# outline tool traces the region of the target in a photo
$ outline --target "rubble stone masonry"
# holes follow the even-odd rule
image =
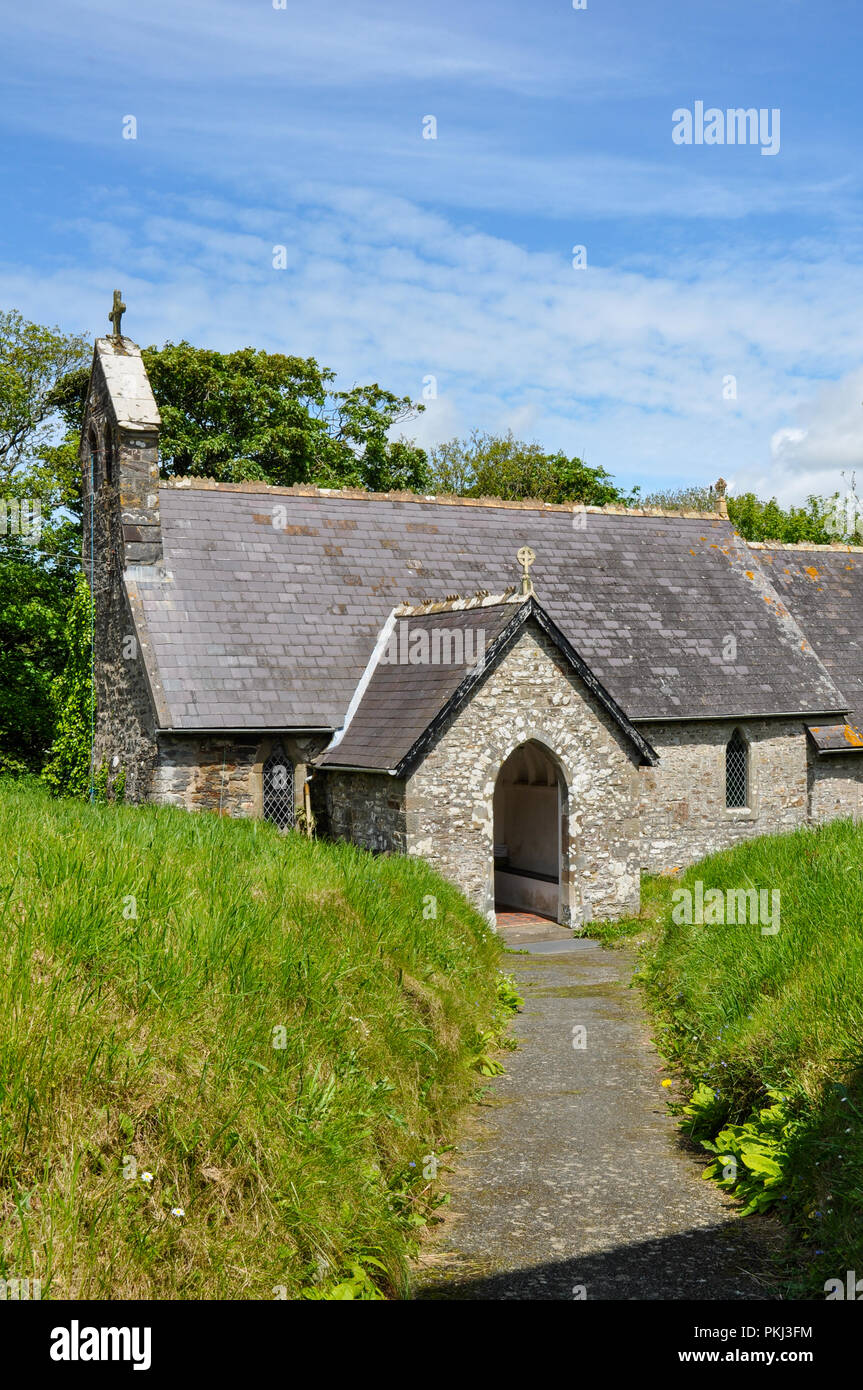
[[[531,625],[485,678],[404,784],[385,773],[326,772],[332,833],[373,849],[403,850],[424,857],[446,877],[457,883],[487,916],[494,911],[493,846],[493,799],[497,776],[505,759],[518,745],[534,739],[557,764],[562,785],[560,921],[570,923],[637,910],[639,901],[638,834],[632,803],[637,786],[636,755],[618,727],[592,697],[539,628]]]
[[[648,872],[664,872],[687,865],[706,855],[756,836],[789,831],[808,823],[859,813],[863,765],[855,755],[819,757],[807,736],[802,719],[769,719],[666,722],[638,725],[661,757],[657,767],[641,768],[637,812],[641,825],[641,867]],[[726,808],[725,748],[735,728],[739,729],[749,745],[748,770],[749,806],[737,809]],[[843,777],[840,760],[847,764]]]

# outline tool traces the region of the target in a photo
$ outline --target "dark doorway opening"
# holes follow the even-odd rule
[[[516,748],[503,764],[498,775],[494,795],[494,858],[495,910],[532,912],[559,922],[562,844],[562,815],[564,784],[560,769],[550,754],[538,743],[529,741]]]

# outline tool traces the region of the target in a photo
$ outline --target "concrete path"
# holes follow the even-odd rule
[[[746,1300],[775,1298],[768,1280],[764,1225],[739,1220],[730,1201],[701,1175],[703,1163],[679,1138],[659,1081],[667,1074],[651,1044],[637,992],[628,988],[632,957],[581,939],[542,919],[508,914],[498,924],[510,948],[530,954],[507,956],[505,968],[515,974],[526,1005],[512,1025],[520,1050],[501,1055],[508,1074],[490,1082],[486,1100],[475,1111],[445,1181],[452,1203],[424,1251],[415,1275],[416,1299],[507,1299]]]

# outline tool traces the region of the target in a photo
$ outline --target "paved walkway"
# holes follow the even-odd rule
[[[502,1055],[508,1074],[491,1082],[486,1102],[475,1110],[445,1183],[452,1196],[443,1225],[431,1236],[415,1276],[415,1297],[422,1299],[652,1299],[770,1299],[763,1231],[739,1220],[729,1199],[701,1177],[702,1163],[678,1137],[660,1082],[665,1073],[651,1044],[637,992],[628,988],[632,957],[580,939],[542,918],[512,913],[498,923],[509,947],[529,954],[507,956],[506,968],[516,975],[526,1006],[512,1024],[520,1050]],[[573,1047],[577,1028],[584,1028],[585,1048]]]

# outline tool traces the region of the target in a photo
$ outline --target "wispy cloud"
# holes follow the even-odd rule
[[[407,7],[390,0],[320,0],[312,7],[214,0],[118,7],[114,0],[85,0],[50,15],[25,7],[8,26],[0,120],[6,139],[6,236],[0,267],[0,296],[36,318],[102,332],[114,284],[125,290],[129,331],[142,342],[183,338],[224,348],[246,343],[319,357],[348,381],[373,380],[417,397],[431,375],[439,391],[414,427],[425,444],[476,427],[515,430],[601,463],[624,482],[653,486],[726,477],[796,501],[810,489],[832,491],[863,448],[854,403],[863,332],[856,309],[863,283],[859,172],[848,129],[825,121],[825,94],[857,93],[857,75],[841,24],[819,15],[823,73],[785,25],[787,4],[731,0],[720,15],[670,0],[660,16],[642,6],[531,7],[509,0]],[[676,148],[670,139],[672,110],[697,98],[723,105],[783,106],[781,154],[765,161],[756,149]],[[121,120],[129,112],[139,118],[138,140],[122,141]],[[437,116],[438,139],[422,139],[422,117]],[[570,264],[575,244],[587,245],[587,270]],[[273,246],[285,246],[287,269],[273,269]]]
[[[400,198],[375,199],[363,191],[319,187],[296,208],[241,207],[212,198],[203,206],[181,197],[140,211],[134,226],[113,221],[109,209],[73,228],[89,244],[82,260],[103,262],[84,277],[71,265],[33,286],[8,267],[0,276],[0,294],[40,318],[57,301],[67,306],[66,318],[101,329],[107,286],[124,285],[130,331],[143,342],[182,337],[223,348],[254,342],[270,349],[314,355],[337,370],[344,381],[375,379],[420,399],[425,378],[435,377],[438,393],[415,428],[426,444],[473,426],[538,434],[549,446],[584,452],[622,478],[647,484],[680,477],[706,482],[719,470],[743,486],[750,477],[784,497],[801,496],[816,475],[831,490],[863,439],[851,405],[855,378],[809,405],[826,370],[841,374],[863,350],[863,329],[853,308],[863,290],[863,267],[841,267],[830,257],[807,259],[804,286],[793,251],[763,274],[747,260],[687,257],[674,276],[651,267],[575,269],[563,258],[472,230]],[[288,269],[273,269],[273,246],[287,246]],[[731,376],[736,394],[729,399],[723,387]],[[806,431],[800,437],[780,434],[790,427]]]

